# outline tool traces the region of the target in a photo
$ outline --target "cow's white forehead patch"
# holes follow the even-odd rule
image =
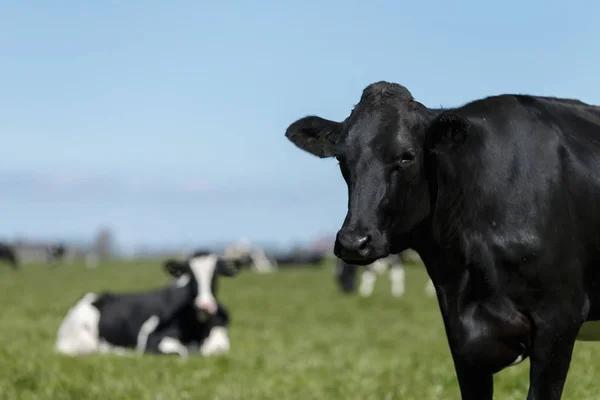
[[[189,261],[191,271],[194,275],[194,277],[198,282],[204,278],[208,278],[210,282],[215,271],[218,259],[218,255],[208,255],[206,256],[194,257]]]
[[[206,301],[209,302],[215,302],[214,296],[211,290],[211,284],[215,271],[218,260],[218,255],[206,255],[208,256],[193,257],[189,263],[190,267],[198,286],[198,294],[197,303]]]

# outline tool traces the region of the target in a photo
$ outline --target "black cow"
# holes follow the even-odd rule
[[[13,247],[9,245],[4,243],[0,243],[0,261],[4,261],[8,263],[14,269],[19,269],[19,263],[15,251]]]
[[[600,209],[594,205],[600,202],[600,108],[575,100],[525,95],[500,95],[475,101],[455,109],[430,109],[414,100],[409,91],[401,85],[379,82],[368,86],[349,117],[340,123],[316,117],[307,117],[292,123],[285,134],[295,145],[320,157],[336,157],[349,190],[348,213],[336,239],[335,253],[349,263],[363,264],[410,247],[419,252],[434,283],[463,399],[492,399],[494,373],[530,357],[530,400],[561,398],[576,338],[599,339],[590,322],[600,320]]]
[[[178,279],[173,283],[162,288],[142,293],[117,294],[108,292],[100,294],[88,293],[69,311],[59,329],[56,347],[58,352],[70,355],[78,355],[99,352],[114,352],[121,353],[130,348],[135,348],[138,353],[152,353],[188,355],[190,347],[200,346],[200,353],[204,355],[212,355],[224,353],[229,350],[229,342],[227,334],[228,314],[224,307],[218,304],[215,297],[217,280],[217,276],[234,276],[239,266],[236,261],[230,262],[213,254],[197,252],[187,260],[182,262],[170,260],[165,263],[166,272]]]

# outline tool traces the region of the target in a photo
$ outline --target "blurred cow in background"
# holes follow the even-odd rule
[[[20,265],[15,251],[13,247],[9,245],[4,243],[0,243],[0,261],[3,261],[7,263],[14,269],[19,269]]]
[[[405,274],[403,257],[404,254],[392,255],[376,261],[365,268],[362,272],[358,292],[363,297],[368,297],[372,295],[377,277],[388,271],[391,284],[391,294],[395,297],[401,297],[405,292]],[[354,292],[356,285],[356,276],[360,267],[346,263],[338,258],[335,270],[336,278],[343,292],[348,293]],[[435,289],[430,279],[425,289],[426,294],[430,296],[435,296]]]
[[[270,273],[274,272],[278,269],[278,265],[276,261],[266,255],[265,251],[261,248],[253,247],[248,239],[244,238],[238,242],[226,248],[224,252],[225,258],[230,260],[241,259],[249,259],[250,261],[249,265],[254,270],[261,273]]]
[[[63,260],[66,254],[66,247],[61,242],[56,244],[52,244],[47,246],[46,251],[46,259],[47,263],[54,264],[58,262]]]
[[[69,310],[58,330],[56,348],[59,353],[75,356],[96,353],[125,353],[126,349],[135,349],[137,353],[173,354],[186,356],[195,351],[207,356],[227,353],[230,347],[228,333],[229,316],[227,310],[216,300],[217,276],[234,276],[241,265],[236,262],[231,262],[213,253],[197,252],[184,261],[168,260],[164,266],[167,273],[176,278],[164,287],[138,293],[119,293],[107,292],[86,294]]]
[[[293,252],[288,254],[282,255],[278,255],[275,260],[279,266],[300,266],[319,267],[323,262],[326,258],[325,254],[319,252],[309,251],[303,251],[299,252]]]

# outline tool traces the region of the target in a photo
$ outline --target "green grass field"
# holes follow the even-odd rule
[[[320,270],[298,269],[263,276],[245,271],[234,277],[220,280],[219,299],[230,308],[232,319],[230,333],[232,349],[228,356],[217,358],[192,357],[186,360],[173,357],[99,355],[86,358],[70,358],[54,354],[53,348],[57,329],[66,311],[83,293],[105,289],[130,291],[147,289],[166,283],[168,279],[157,263],[113,264],[90,270],[79,265],[63,266],[53,270],[40,266],[25,266],[21,272],[14,272],[3,266],[0,270],[0,399],[99,399],[103,400],[164,399],[283,399],[290,400],[328,399],[459,399],[458,389],[436,302],[424,294],[426,275],[421,267],[409,267],[407,273],[407,295],[397,300],[389,295],[387,276],[378,280],[374,295],[367,299],[343,296],[336,290],[330,265]],[[578,341],[565,391],[564,399],[600,399],[600,344]],[[524,399],[527,391],[529,361],[497,374],[495,391],[497,399]]]

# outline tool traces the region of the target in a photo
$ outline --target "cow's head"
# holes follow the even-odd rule
[[[196,252],[186,261],[167,260],[164,265],[165,270],[172,276],[178,278],[177,284],[181,286],[189,286],[194,294],[194,305],[199,311],[213,316],[217,310],[217,303],[215,295],[217,277],[222,276],[231,277],[236,275],[242,263],[240,260],[228,260],[213,253],[207,252]]]
[[[291,124],[286,131],[286,137],[298,147],[321,158],[334,157],[338,160],[342,175],[348,186],[348,211],[342,227],[337,234],[334,253],[349,264],[364,265],[403,249],[393,249],[390,243],[392,235],[408,233],[420,222],[425,219],[429,211],[429,198],[427,184],[424,176],[423,149],[427,122],[431,111],[414,100],[411,94],[405,87],[394,83],[378,82],[368,86],[348,118],[340,123],[315,116],[305,117]]]

